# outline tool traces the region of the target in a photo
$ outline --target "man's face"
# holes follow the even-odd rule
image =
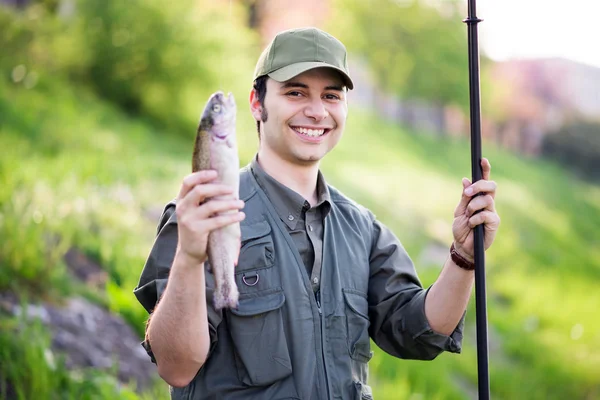
[[[346,93],[342,79],[338,73],[328,68],[316,68],[303,73],[285,82],[278,82],[269,78],[264,103],[267,117],[265,122],[261,122],[261,153],[267,156],[274,156],[295,164],[304,165],[315,163],[322,159],[337,143],[342,136],[347,115],[347,106]],[[252,111],[255,118],[259,119],[266,114],[257,109],[255,100],[252,104]]]

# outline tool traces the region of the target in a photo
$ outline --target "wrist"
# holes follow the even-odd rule
[[[464,253],[459,251],[456,247],[454,242],[453,242],[450,249],[450,253],[452,261],[459,267],[465,270],[471,271],[475,269],[474,259],[468,256],[464,255]]]
[[[202,259],[190,254],[184,250],[178,247],[175,255],[175,259],[179,262],[178,263],[187,268],[196,268],[200,266],[203,266],[205,262],[207,257],[205,257]]]

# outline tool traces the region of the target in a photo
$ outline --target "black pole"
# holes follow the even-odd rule
[[[485,261],[483,237],[483,225],[478,225],[474,230],[475,283],[476,317],[477,346],[478,383],[479,400],[488,400],[490,396],[488,361],[488,342],[485,273]],[[468,18],[462,21],[468,24],[469,77],[470,93],[471,144],[472,183],[482,179],[481,157],[481,127],[480,104],[479,59],[477,24],[482,21],[476,17],[476,0],[468,0]]]

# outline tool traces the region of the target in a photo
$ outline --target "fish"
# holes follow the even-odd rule
[[[197,130],[192,159],[192,172],[210,169],[217,171],[218,176],[214,182],[224,184],[232,187],[234,193],[224,196],[216,196],[211,199],[239,199],[239,159],[237,147],[236,128],[236,118],[237,110],[234,96],[230,92],[226,97],[223,92],[219,91],[210,96],[203,111]],[[209,267],[214,277],[215,287],[213,294],[213,306],[218,310],[225,308],[236,308],[238,304],[239,294],[235,279],[235,269],[237,265],[241,244],[241,230],[239,222],[211,231],[208,236],[207,251]],[[231,213],[239,212],[234,209]]]

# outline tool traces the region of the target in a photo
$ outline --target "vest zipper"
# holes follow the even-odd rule
[[[324,323],[322,314],[321,297],[320,288],[315,294],[316,303],[320,319],[321,335],[321,353],[323,365],[326,390],[329,398],[330,394],[329,385],[328,379],[329,381],[327,370],[326,360],[325,353],[325,334]]]

